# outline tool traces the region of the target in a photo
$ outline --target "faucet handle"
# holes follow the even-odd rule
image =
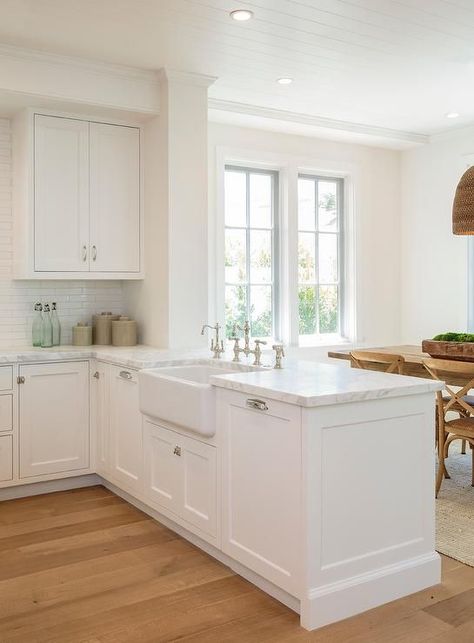
[[[257,339],[253,341],[255,341],[255,344],[266,345],[268,341]]]

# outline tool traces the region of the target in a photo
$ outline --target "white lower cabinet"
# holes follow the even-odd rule
[[[109,472],[111,468],[110,455],[110,404],[109,397],[110,393],[109,380],[109,369],[106,364],[99,362],[93,362],[91,365],[91,422],[95,448],[94,452],[95,468],[96,472],[100,474],[105,474]]]
[[[145,495],[158,510],[165,509],[198,530],[199,535],[215,540],[217,533],[217,478],[216,447],[184,435],[154,423],[147,419],[144,423],[146,488]]]
[[[89,363],[85,361],[28,365],[19,366],[20,478],[25,478],[89,469]]]
[[[13,438],[10,434],[5,436],[0,436],[0,482],[4,482],[12,480],[13,476]]]
[[[240,393],[218,390],[218,417],[222,438],[222,549],[228,555],[290,593],[297,596],[301,579],[301,495],[302,483],[301,408],[270,400],[254,400]]]
[[[140,492],[143,488],[143,455],[142,416],[139,410],[138,381],[138,373],[134,370],[111,366],[109,370],[109,378],[110,394],[109,403],[110,425],[107,444],[102,443],[102,447],[108,450],[110,454],[108,458],[111,474],[115,481],[123,486],[124,490],[132,492]]]

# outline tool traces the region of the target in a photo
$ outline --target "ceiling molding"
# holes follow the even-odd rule
[[[184,71],[165,68],[163,68],[158,71],[158,78],[160,82],[167,81],[177,82],[207,88],[216,82],[217,77],[198,73]]]
[[[423,145],[430,142],[430,137],[424,134],[375,126],[349,122],[301,113],[265,107],[245,103],[209,98],[209,109],[232,113],[295,123],[323,129],[375,137],[379,139],[395,140],[416,145]]]

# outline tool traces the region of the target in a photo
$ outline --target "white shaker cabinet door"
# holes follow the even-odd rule
[[[219,420],[222,433],[222,505],[223,509],[222,548],[225,553],[292,594],[297,595],[300,580],[301,526],[301,408],[270,400],[256,400],[251,396],[219,391]]]
[[[141,491],[143,484],[143,454],[142,417],[139,410],[138,387],[138,375],[136,371],[117,367],[110,367],[110,439],[111,461],[111,475],[125,490],[134,491]]]
[[[140,148],[138,128],[98,123],[90,123],[90,206],[91,210],[90,251],[90,269],[94,272],[140,272]]]
[[[59,117],[36,115],[34,134],[34,271],[67,272],[83,272],[89,269],[89,122]]]
[[[99,362],[91,362],[92,371],[91,376],[91,413],[95,450],[95,468],[98,474],[105,474],[111,471],[110,419],[109,371],[106,364]]]
[[[89,464],[89,362],[68,362],[52,364],[21,365],[19,369],[20,378],[24,378],[24,382],[19,385],[20,478],[24,478],[87,469]]]
[[[180,444],[181,436],[174,432],[149,421],[145,419],[144,423],[145,439],[145,461],[146,481],[145,494],[153,505],[170,510],[177,515],[179,515],[182,502],[182,482],[181,449]]]

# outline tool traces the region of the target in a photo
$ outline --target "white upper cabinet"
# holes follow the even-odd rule
[[[90,266],[92,271],[140,272],[140,220],[139,129],[99,123],[90,123]]]
[[[15,272],[16,278],[87,279],[143,279],[143,237],[141,203],[140,132],[138,127],[92,122],[80,119],[26,112],[15,119],[13,127],[14,171]]]
[[[34,266],[36,271],[87,271],[89,267],[87,257],[89,234],[89,123],[82,121],[37,115],[35,119],[34,158],[34,211],[35,215],[34,236]]]

